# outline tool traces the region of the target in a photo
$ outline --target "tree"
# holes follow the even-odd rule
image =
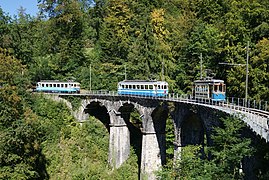
[[[243,176],[243,174],[240,174],[240,164],[244,157],[248,157],[253,154],[253,150],[250,145],[252,140],[244,138],[241,134],[242,130],[245,126],[240,119],[229,117],[222,120],[223,124],[223,128],[219,127],[215,127],[215,133],[212,137],[214,143],[213,147],[209,147],[209,152],[213,153],[212,154],[212,161],[217,165],[218,169],[216,173],[216,177],[225,177],[235,179],[237,179]]]
[[[8,23],[10,22],[10,18],[8,16],[7,17],[0,6],[0,47],[4,48],[8,48],[11,42],[10,41],[10,35],[9,33],[10,31]]]
[[[12,49],[13,53],[16,58],[21,60],[22,64],[27,65],[31,64],[35,46],[33,46],[34,42],[35,33],[34,28],[35,27],[34,23],[35,21],[31,18],[29,14],[25,14],[24,9],[20,9],[19,13],[18,18],[12,20],[11,24],[9,24],[11,31],[10,29],[10,34],[12,42],[9,47],[10,48]]]
[[[3,84],[7,84],[13,86],[17,84],[19,84],[22,86],[28,85],[21,82],[22,78],[21,77],[24,73],[26,71],[20,61],[15,58],[9,54],[8,50],[0,48],[0,78],[1,76],[0,82],[3,86]]]
[[[128,5],[128,1],[127,3],[121,0],[111,0],[107,5],[105,12],[106,15],[103,20],[102,26],[102,30],[100,36],[99,42],[102,49],[103,54],[104,62],[113,62],[113,64],[123,64],[127,57],[129,50],[130,40],[129,33],[131,30],[130,21],[132,17],[132,13]]]
[[[256,48],[252,51],[254,51],[253,54],[255,54],[251,59],[249,63],[250,67],[249,72],[250,82],[249,80],[250,86],[251,87],[250,92],[249,92],[254,99],[259,100],[264,100],[269,99],[269,88],[268,90],[269,84],[269,80],[268,82],[269,76],[269,40],[265,37],[256,44]]]
[[[22,75],[23,71],[23,67],[20,61],[9,55],[8,51],[0,49],[0,86],[1,84],[0,93],[0,165],[0,179],[30,179],[45,178],[46,176],[45,169],[40,167],[44,165],[43,157],[41,153],[40,143],[41,143],[38,130],[38,125],[37,116],[32,111],[25,100],[27,95],[26,87],[27,83]]]
[[[83,29],[83,12],[80,10],[81,6],[79,1],[75,0],[53,1],[47,0],[43,0],[41,4],[41,10],[43,13],[47,13],[50,18],[48,24],[50,37],[51,43],[49,49],[52,56],[52,65],[53,70],[56,74],[61,79],[71,73],[72,74],[78,67],[82,65],[85,59],[82,48],[84,47],[82,35]]]

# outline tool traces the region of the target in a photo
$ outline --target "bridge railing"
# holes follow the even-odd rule
[[[244,107],[250,109],[254,109],[264,111],[269,111],[269,105],[267,101],[259,101],[252,99],[247,99],[247,101],[243,98],[228,97],[226,100],[227,103],[242,107]]]

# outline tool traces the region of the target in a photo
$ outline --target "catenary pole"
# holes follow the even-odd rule
[[[202,79],[202,53],[200,53],[200,79]]]
[[[245,84],[246,82],[245,87],[245,102],[247,102],[248,90],[248,68],[249,54],[249,40],[247,44],[247,50],[246,48],[247,53],[246,66],[246,81]]]
[[[91,90],[91,63],[90,65],[90,92]]]

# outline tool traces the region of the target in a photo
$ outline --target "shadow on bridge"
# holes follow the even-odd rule
[[[93,102],[89,104],[88,104],[84,110],[85,113],[91,115],[89,116],[93,116],[98,119],[103,123],[109,133],[110,129],[109,126],[110,122],[110,118],[108,113],[107,112],[107,108],[105,106],[101,106],[99,102]]]

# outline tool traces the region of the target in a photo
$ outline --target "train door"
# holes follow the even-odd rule
[[[157,84],[154,84],[154,90],[155,96],[157,96],[157,92],[158,88]]]
[[[213,91],[213,85],[211,84],[209,84],[209,97],[210,99],[213,98],[213,93],[212,95]]]

